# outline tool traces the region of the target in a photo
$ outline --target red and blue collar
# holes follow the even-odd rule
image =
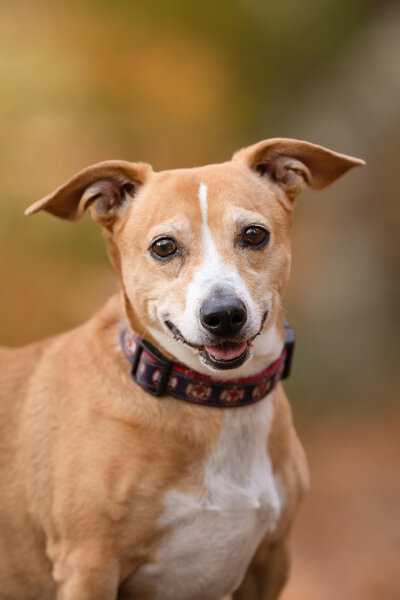
[[[252,377],[226,381],[215,380],[210,377],[198,373],[171,361],[149,342],[137,336],[128,329],[122,329],[120,333],[120,339],[123,352],[132,365],[131,374],[134,381],[149,393],[156,396],[168,395],[195,404],[222,408],[246,406],[257,402],[269,394],[279,381],[289,376],[294,346],[294,334],[288,323],[284,319],[285,335],[285,344],[281,354],[278,359],[262,372]]]

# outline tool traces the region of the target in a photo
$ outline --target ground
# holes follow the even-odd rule
[[[292,575],[281,600],[398,600],[400,596],[400,411],[359,418],[355,415],[332,418],[317,419],[313,425],[298,428],[308,456],[311,472],[311,490],[302,508],[294,530]]]

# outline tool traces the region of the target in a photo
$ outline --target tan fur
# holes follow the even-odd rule
[[[83,326],[60,336],[18,350],[0,349],[0,600],[110,600],[118,598],[129,600],[153,600],[158,590],[149,582],[132,595],[126,582],[141,565],[156,561],[158,548],[171,533],[158,523],[164,511],[163,499],[167,490],[206,493],[202,469],[221,432],[224,410],[191,405],[170,397],[154,398],[132,382],[127,361],[119,346],[118,327],[123,321],[155,343],[148,329],[163,330],[154,313],[154,304],[160,297],[180,311],[185,309],[186,291],[202,261],[201,216],[197,195],[200,183],[208,185],[210,228],[220,254],[242,277],[256,303],[272,290],[274,299],[264,328],[276,326],[282,338],[280,299],[289,275],[291,203],[305,181],[320,189],[361,161],[302,142],[290,140],[268,140],[239,152],[231,162],[194,169],[154,173],[148,165],[111,161],[90,167],[26,211],[30,214],[42,209],[74,221],[89,205],[93,217],[105,228],[111,260],[120,278],[123,291],[109,301],[105,307]],[[286,541],[295,510],[308,484],[306,460],[292,424],[290,409],[281,385],[273,395],[273,417],[270,433],[265,441],[273,472],[285,492],[285,502],[276,528],[262,543],[234,599],[271,600],[277,597],[287,575]],[[243,217],[252,212],[272,233],[267,269],[261,252],[251,253],[231,247]],[[184,258],[160,265],[148,253],[149,242],[159,233],[168,235],[173,230],[187,252]],[[262,175],[254,170],[262,162]]]

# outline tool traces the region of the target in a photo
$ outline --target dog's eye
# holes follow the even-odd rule
[[[155,259],[166,259],[173,256],[177,252],[178,246],[174,239],[169,237],[164,237],[166,238],[161,238],[153,242],[151,246],[151,252]]]
[[[242,245],[246,247],[260,248],[265,246],[268,242],[270,237],[270,233],[264,228],[260,226],[254,226],[247,227],[243,232],[241,237],[242,239]]]

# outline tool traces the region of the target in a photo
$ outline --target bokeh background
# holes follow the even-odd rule
[[[139,0],[82,0],[76,1],[0,0],[0,343],[17,346],[77,325],[91,315],[117,287],[98,228],[87,218],[73,226],[43,214],[27,220],[22,210],[90,163],[112,158],[148,161],[158,170],[225,160],[239,147],[273,136],[297,137],[366,159],[368,167],[355,170],[323,193],[304,192],[298,203],[293,233],[294,256],[291,282],[286,295],[287,315],[297,333],[297,352],[292,379],[285,384],[311,465],[312,487],[295,528],[293,574],[283,600],[379,600],[400,598],[400,487],[399,332],[400,50],[400,3],[387,0],[204,0],[198,2]]]

